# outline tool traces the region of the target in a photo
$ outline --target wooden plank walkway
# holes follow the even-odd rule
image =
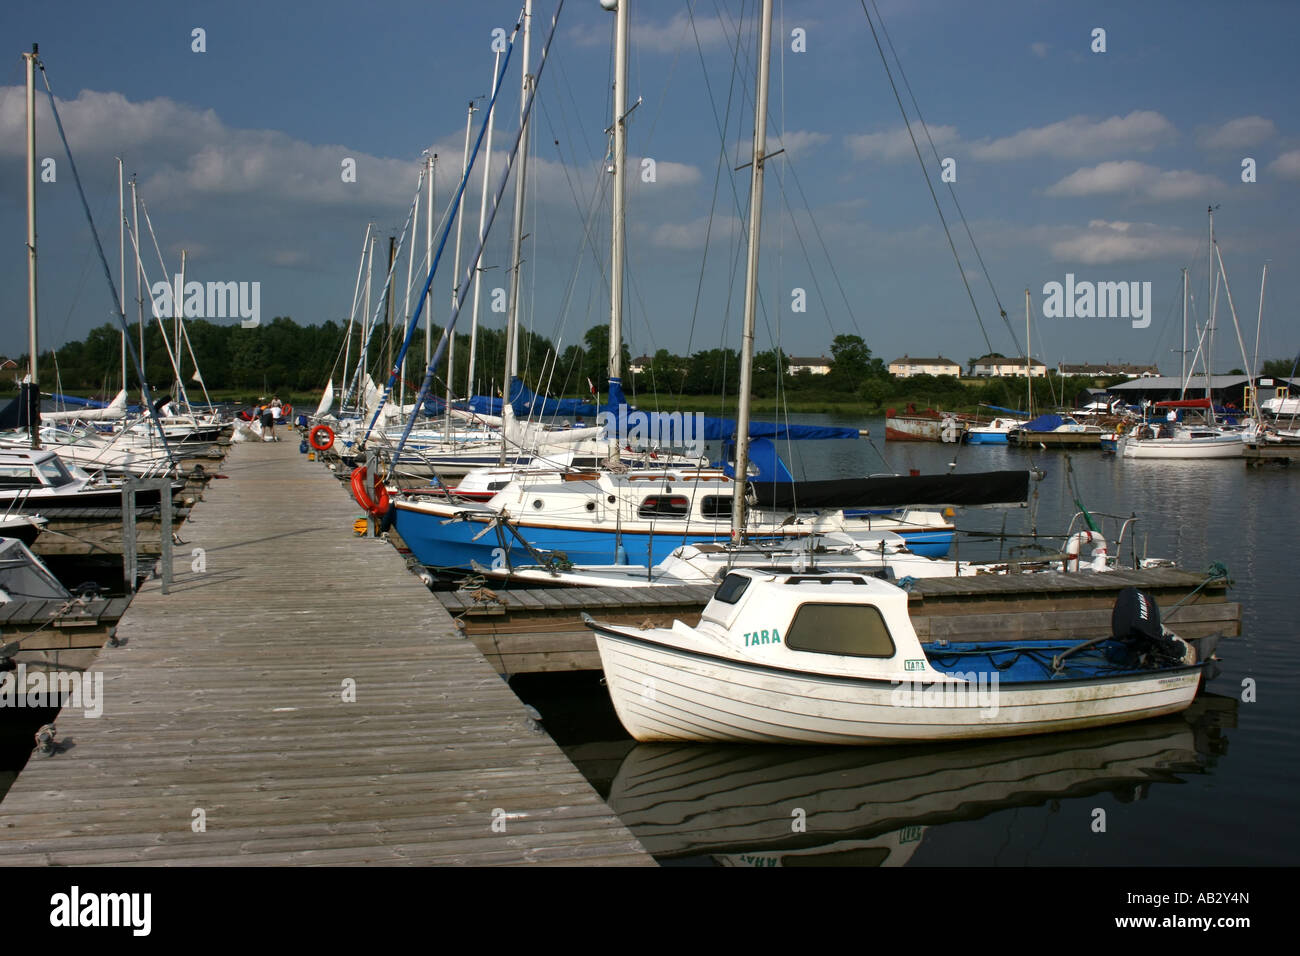
[[[32,758],[0,805],[0,862],[7,865],[556,864],[648,864],[654,862],[553,742],[529,720],[523,706],[386,541],[356,538],[350,528],[359,512],[335,478],[301,454],[291,431],[284,442],[238,446],[181,531],[172,593],[164,597],[153,580],[136,597],[116,630],[124,646],[104,648],[90,674],[103,677],[103,714],[98,720],[66,707],[57,720],[62,753]],[[355,702],[346,701],[348,681],[355,682]]]

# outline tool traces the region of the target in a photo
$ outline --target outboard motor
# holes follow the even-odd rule
[[[1162,627],[1159,607],[1153,597],[1129,586],[1120,592],[1112,612],[1112,638],[1126,647],[1141,666],[1166,666],[1182,662],[1191,663],[1195,656],[1189,645]]]

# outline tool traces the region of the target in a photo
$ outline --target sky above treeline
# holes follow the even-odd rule
[[[861,334],[876,356],[969,357],[1024,349],[1026,288],[1030,293],[1033,355],[1047,362],[1131,361],[1177,372],[1182,339],[1182,268],[1190,272],[1192,343],[1208,312],[1207,209],[1210,204],[1243,341],[1253,361],[1262,269],[1268,263],[1260,355],[1271,359],[1299,352],[1300,66],[1293,52],[1300,6],[1290,2],[986,3],[891,0],[854,0],[777,0],[768,135],[767,181],[761,261],[758,348],[817,357],[839,333]],[[0,231],[12,239],[0,264],[7,355],[26,351],[24,52],[37,41],[116,282],[118,278],[117,156],[136,177],[170,277],[187,250],[187,281],[259,283],[261,316],[289,315],[302,324],[349,318],[367,223],[375,224],[374,311],[392,236],[403,231],[426,149],[437,155],[435,206],[441,219],[460,177],[468,103],[486,104],[494,68],[494,30],[510,32],[522,9],[516,2],[99,3],[15,1],[0,7],[0,33],[12,46],[0,84]],[[632,0],[629,143],[626,340],[632,355],[740,346],[747,205],[758,7],[754,0]],[[593,0],[567,0],[540,84],[529,161],[521,294],[523,320],[562,348],[608,318],[609,148],[614,17]],[[112,302],[38,76],[38,160],[53,180],[37,183],[42,350],[113,320]],[[513,181],[483,253],[481,322],[498,328],[507,284]],[[1044,306],[1059,289],[1120,282],[1136,294],[1126,314],[1104,317]],[[497,106],[489,182],[495,187],[518,126],[520,49],[515,49]],[[1243,365],[1226,295],[1220,290],[1214,349],[1216,370]],[[955,261],[871,29],[874,24],[961,262]],[[449,315],[454,232],[434,282],[434,321]],[[483,160],[466,193],[464,257],[474,251]],[[533,72],[557,2],[536,0],[533,25]],[[426,210],[420,206],[413,285],[423,285]],[[144,230],[145,273],[156,283],[164,273]],[[406,258],[396,266],[397,311],[405,305]],[[135,280],[127,274],[128,317],[135,321]],[[471,296],[457,330],[469,331]]]

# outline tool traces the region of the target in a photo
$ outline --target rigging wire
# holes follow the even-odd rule
[[[941,221],[948,243],[953,254],[965,289],[975,314],[989,353],[993,352],[992,346],[954,242],[945,216],[933,187],[929,172],[922,157],[907,114],[890,69],[865,0],[859,0],[878,50],[892,90],[904,120],[907,131],[925,179],[926,185]]]

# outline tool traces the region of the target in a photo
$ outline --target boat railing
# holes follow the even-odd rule
[[[19,489],[17,493],[9,502],[4,515],[5,519],[24,513],[27,500],[31,494],[32,488],[28,486]]]
[[[1118,565],[1125,539],[1129,541],[1132,561],[1132,565],[1135,569],[1139,567],[1139,561],[1136,550],[1136,535],[1131,533],[1135,524],[1140,520],[1136,514],[1131,513],[1127,516],[1093,511],[1085,512],[1080,511],[1073,516],[1065,537],[1067,541],[1078,532],[1088,529],[1083,526],[1087,517],[1104,519],[1100,530]],[[1116,531],[1112,538],[1111,531]]]

